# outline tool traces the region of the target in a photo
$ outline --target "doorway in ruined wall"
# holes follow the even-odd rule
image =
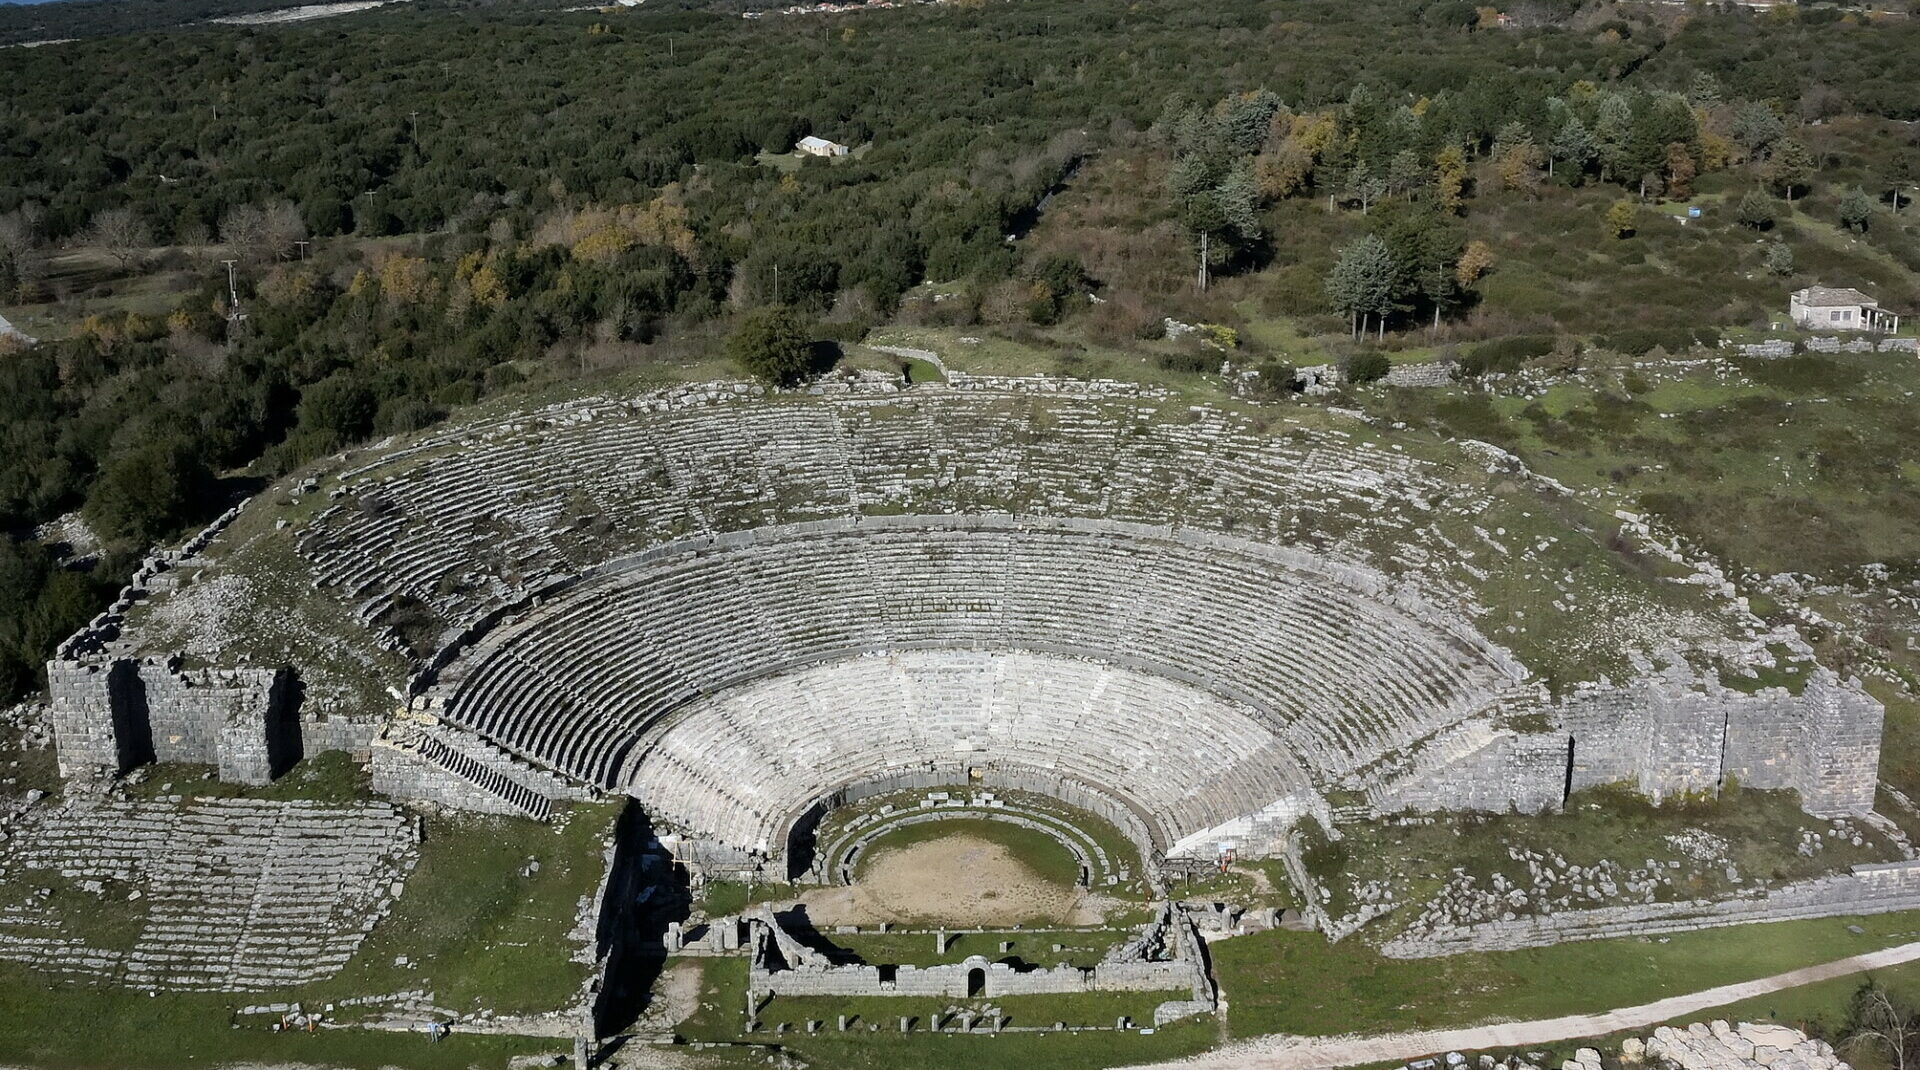
[[[982,968],[976,967],[969,970],[967,974],[967,998],[983,998],[986,994],[986,971]]]

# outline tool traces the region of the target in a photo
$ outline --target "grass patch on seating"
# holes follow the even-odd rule
[[[22,867],[12,869],[0,883],[0,916],[20,911],[24,916],[51,915],[58,918],[60,939],[74,940],[89,950],[122,953],[132,950],[145,930],[153,900],[145,895],[145,881],[134,882],[66,876],[57,869]],[[97,886],[98,890],[89,890],[88,883]],[[137,891],[141,898],[128,898]]]
[[[1631,938],[1570,943],[1552,947],[1413,960],[1388,959],[1356,939],[1330,945],[1322,935],[1278,930],[1216,942],[1210,948],[1215,974],[1230,1005],[1228,1021],[1234,1037],[1284,1032],[1315,1036],[1461,1026],[1497,1019],[1518,1020],[1602,1011],[1770,975],[1920,938],[1920,911],[1864,917],[1845,917],[1710,929],[1657,938]]]
[[[700,1008],[676,1029],[687,1040],[771,1043],[795,1052],[812,1065],[845,1070],[892,1070],[905,1065],[921,1070],[977,1070],[984,1066],[1011,1069],[1083,1070],[1177,1058],[1208,1049],[1218,1036],[1211,1017],[1175,1023],[1142,1036],[1138,1030],[1115,1031],[1115,1019],[1124,1014],[1151,1025],[1152,1010],[1162,1000],[1184,998],[1184,993],[1077,994],[975,1001],[903,998],[833,999],[818,997],[777,997],[761,1010],[762,1030],[753,1034],[743,1033],[746,965],[743,959],[704,959]],[[1090,1027],[1078,1032],[939,1034],[927,1032],[929,1016],[964,1007],[1000,1006],[1017,1024],[1050,1026],[1058,1020]],[[856,1016],[847,1034],[837,1032],[837,1017],[843,1013]],[[804,1030],[808,1018],[825,1022],[824,1032],[810,1036]],[[916,1018],[910,1034],[898,1031],[901,1016]],[[793,1025],[785,1035],[774,1033],[775,1025],[785,1020]]]
[[[430,989],[438,1005],[464,1012],[486,1008],[502,1014],[535,1013],[570,1005],[579,995],[589,968],[571,959],[575,944],[569,937],[581,899],[595,892],[603,873],[602,845],[623,806],[622,802],[573,806],[552,824],[516,818],[451,813],[429,818],[419,860],[393,910],[368,937],[354,961],[322,987],[329,996],[392,992],[413,988]]]
[[[138,781],[124,781],[130,798],[151,802],[175,796],[183,800],[237,798],[282,801],[296,800],[337,803],[363,801],[371,797],[368,767],[354,761],[345,752],[327,751],[304,758],[275,781],[259,787],[219,780],[215,765],[188,763],[156,763],[137,769]]]

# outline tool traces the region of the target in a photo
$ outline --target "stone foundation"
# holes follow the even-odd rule
[[[976,955],[959,962],[927,967],[831,964],[823,954],[801,943],[783,929],[769,906],[749,920],[749,993],[794,996],[916,996],[961,999],[1083,992],[1185,992],[1190,999],[1174,1001],[1183,1007],[1196,1003],[1200,1010],[1185,1009],[1181,1015],[1211,1011],[1216,996],[1206,972],[1200,938],[1185,913],[1164,902],[1156,919],[1093,967],[1058,966],[1024,969]]]

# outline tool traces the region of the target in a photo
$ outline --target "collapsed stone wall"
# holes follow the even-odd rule
[[[1175,1002],[1211,1009],[1216,995],[1207,976],[1200,938],[1185,914],[1164,902],[1155,920],[1093,967],[1058,966],[1023,969],[977,955],[958,962],[925,967],[832,964],[825,954],[802,943],[785,930],[768,906],[750,921],[749,992],[781,996],[918,996],[962,999],[1083,992],[1186,992],[1190,998]]]
[[[1395,958],[1423,958],[1473,951],[1513,950],[1575,941],[1679,932],[1739,924],[1880,913],[1920,909],[1920,859],[1856,866],[1848,873],[1798,882],[1753,896],[1719,901],[1694,900],[1670,903],[1636,904],[1531,916],[1401,935],[1383,946],[1383,953]]]

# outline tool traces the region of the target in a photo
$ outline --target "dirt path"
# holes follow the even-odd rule
[[[800,898],[815,924],[869,924],[880,921],[941,923],[956,926],[991,926],[1047,922],[1070,925],[1099,925],[1116,901],[1081,888],[1060,885],[1042,878],[1001,844],[969,835],[956,835],[882,851],[870,857],[859,880],[854,885],[809,891]]]
[[[1443,1052],[1529,1047],[1650,1027],[1777,991],[1920,959],[1920,942],[1914,942],[1745,982],[1726,985],[1602,1013],[1454,1029],[1408,1032],[1365,1037],[1353,1036],[1318,1038],[1283,1036],[1261,1038],[1188,1059],[1154,1065],[1211,1070],[1313,1070],[1354,1065],[1399,1062]]]
[[[702,967],[699,962],[683,961],[671,967],[658,978],[654,985],[649,1003],[634,1027],[639,1032],[669,1032],[698,1010],[701,989]]]

